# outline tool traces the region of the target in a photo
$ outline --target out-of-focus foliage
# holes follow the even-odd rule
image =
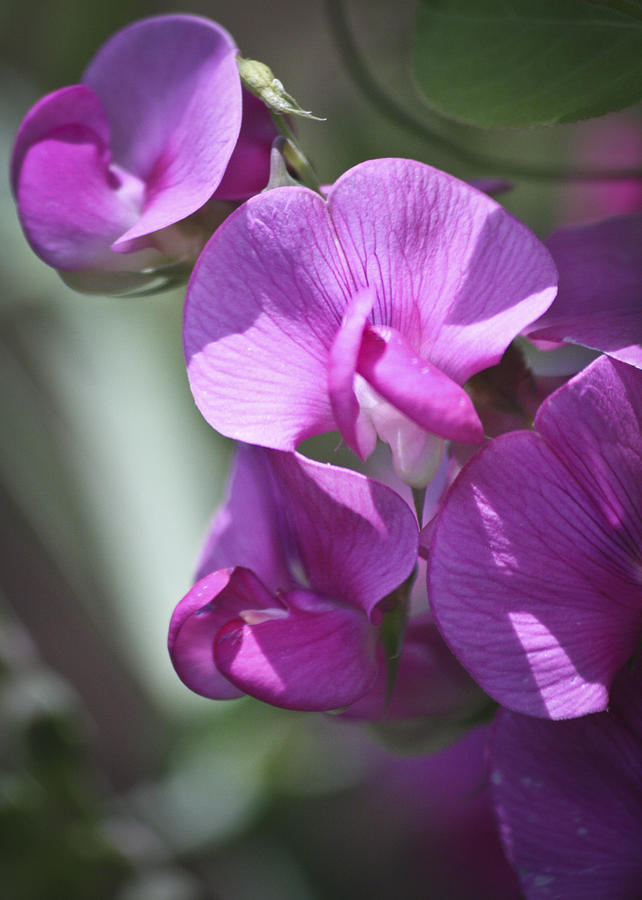
[[[423,0],[416,36],[414,72],[429,103],[436,111],[468,123],[488,127],[525,126],[570,122],[604,114],[635,103],[642,93],[642,4],[634,0],[618,3],[578,0]]]

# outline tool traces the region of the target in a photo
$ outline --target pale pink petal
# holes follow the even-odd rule
[[[193,16],[173,15],[148,19],[127,27],[112,37],[98,52],[83,75],[83,80],[99,97],[106,111],[110,126],[112,155],[117,164],[147,184],[143,213],[118,240],[123,243],[161,229],[192,214],[210,198],[220,183],[237,141],[241,123],[241,87],[236,65],[236,48],[230,34],[210,20]]]
[[[251,199],[222,224],[203,251],[188,286],[184,317],[184,345],[190,383],[197,405],[208,422],[226,436],[279,449],[292,450],[307,436],[335,429],[327,387],[327,355],[340,327],[347,296],[353,296],[329,222],[323,198],[304,188],[283,187]]]

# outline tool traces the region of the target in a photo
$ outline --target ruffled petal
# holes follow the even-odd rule
[[[98,52],[83,75],[83,82],[95,91],[107,112],[111,133],[111,145],[114,161],[146,183],[145,203],[141,215],[117,242],[125,244],[133,239],[161,229],[190,215],[210,198],[220,183],[238,139],[242,113],[241,85],[236,65],[236,48],[229,34],[214,22],[194,16],[174,15],[143,20],[118,32]]]
[[[577,343],[606,353],[626,363],[642,368],[642,264],[639,256],[642,243],[642,213],[622,216],[583,226],[560,229],[549,238],[547,245],[557,265],[560,276],[559,294],[549,311],[536,323],[529,336],[533,338]]]
[[[229,622],[218,634],[215,644],[215,657],[217,666],[233,684],[260,700],[289,709],[324,710],[339,708],[351,703],[368,690],[376,675],[377,668],[375,651],[377,632],[360,611],[335,604],[307,591],[297,591],[283,597],[288,609],[287,616],[241,619]]]
[[[460,384],[485,367],[496,364],[512,339],[528,324],[543,314],[554,299],[557,281],[556,270],[549,253],[533,233],[484,194],[461,181],[421,163],[408,160],[386,159],[366,161],[345,173],[330,190],[328,202],[331,215],[357,288],[369,285],[377,294],[372,323],[390,326],[403,334],[415,352]]]

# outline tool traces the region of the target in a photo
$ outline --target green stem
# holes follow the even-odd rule
[[[272,119],[276,127],[279,131],[286,139],[286,154],[289,150],[289,160],[296,170],[305,186],[318,193],[322,194],[319,180],[312,166],[300,147],[292,130],[283,116],[270,110]]]
[[[452,140],[430,129],[425,122],[397,104],[395,100],[384,91],[371,74],[359,50],[348,23],[343,0],[326,0],[326,7],[331,28],[344,63],[351,77],[365,95],[382,114],[409,132],[429,142],[434,146],[456,156],[463,162],[481,171],[509,176],[545,180],[594,181],[604,180],[611,181],[642,177],[642,169],[637,168],[619,170],[597,169],[576,170],[566,167],[543,166],[507,159],[490,157],[464,148]]]

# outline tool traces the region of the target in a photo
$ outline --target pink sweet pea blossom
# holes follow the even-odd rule
[[[638,369],[603,356],[545,400],[535,419],[535,432],[518,431],[498,437],[480,451],[459,474],[433,526],[429,552],[428,591],[436,621],[454,653],[484,689],[504,706],[521,713],[557,719],[583,715],[607,708],[611,680],[637,648],[642,632],[642,376]]]
[[[207,421],[228,437],[290,451],[306,437],[338,428],[347,444],[363,458],[373,450],[378,436],[391,445],[396,470],[408,484],[425,485],[438,465],[443,439],[480,443],[484,431],[463,383],[473,374],[497,362],[514,336],[547,309],[555,295],[556,271],[549,254],[532,233],[482,192],[430,167],[410,160],[387,159],[364,162],[346,173],[330,188],[327,200],[305,188],[282,187],[253,198],[226,220],[205,248],[188,287],[184,325],[184,342],[190,382],[197,403]]]
[[[639,665],[632,673],[625,669],[615,679],[608,711],[565,722],[549,722],[501,710],[493,727],[490,756],[493,800],[506,852],[519,875],[526,900],[639,900],[642,880],[642,669]]]
[[[227,501],[215,520],[198,569],[199,581],[176,607],[170,626],[169,649],[176,671],[187,686],[208,698],[223,699],[249,694],[280,707],[310,710],[336,709],[354,702],[372,687],[378,672],[377,644],[383,613],[396,601],[388,596],[408,578],[417,560],[418,525],[410,508],[392,490],[357,473],[308,460],[296,454],[243,446],[239,451]]]
[[[217,224],[232,207],[214,201],[239,201],[264,187],[268,177],[270,145],[276,132],[262,103],[242,90],[236,62],[237,49],[227,31],[207,19],[182,14],[144,20],[119,31],[98,51],[82,77],[82,83],[57,90],[40,100],[26,116],[16,137],[11,166],[12,184],[24,232],[36,253],[46,262],[66,274],[66,281],[81,289],[126,289],[145,280],[141,273],[181,260],[192,262]]]
[[[642,369],[642,213],[634,213],[587,225],[562,228],[551,235],[547,245],[559,269],[559,294],[548,312],[529,329],[529,336],[537,340],[560,341],[583,345],[604,352],[618,359]]]

